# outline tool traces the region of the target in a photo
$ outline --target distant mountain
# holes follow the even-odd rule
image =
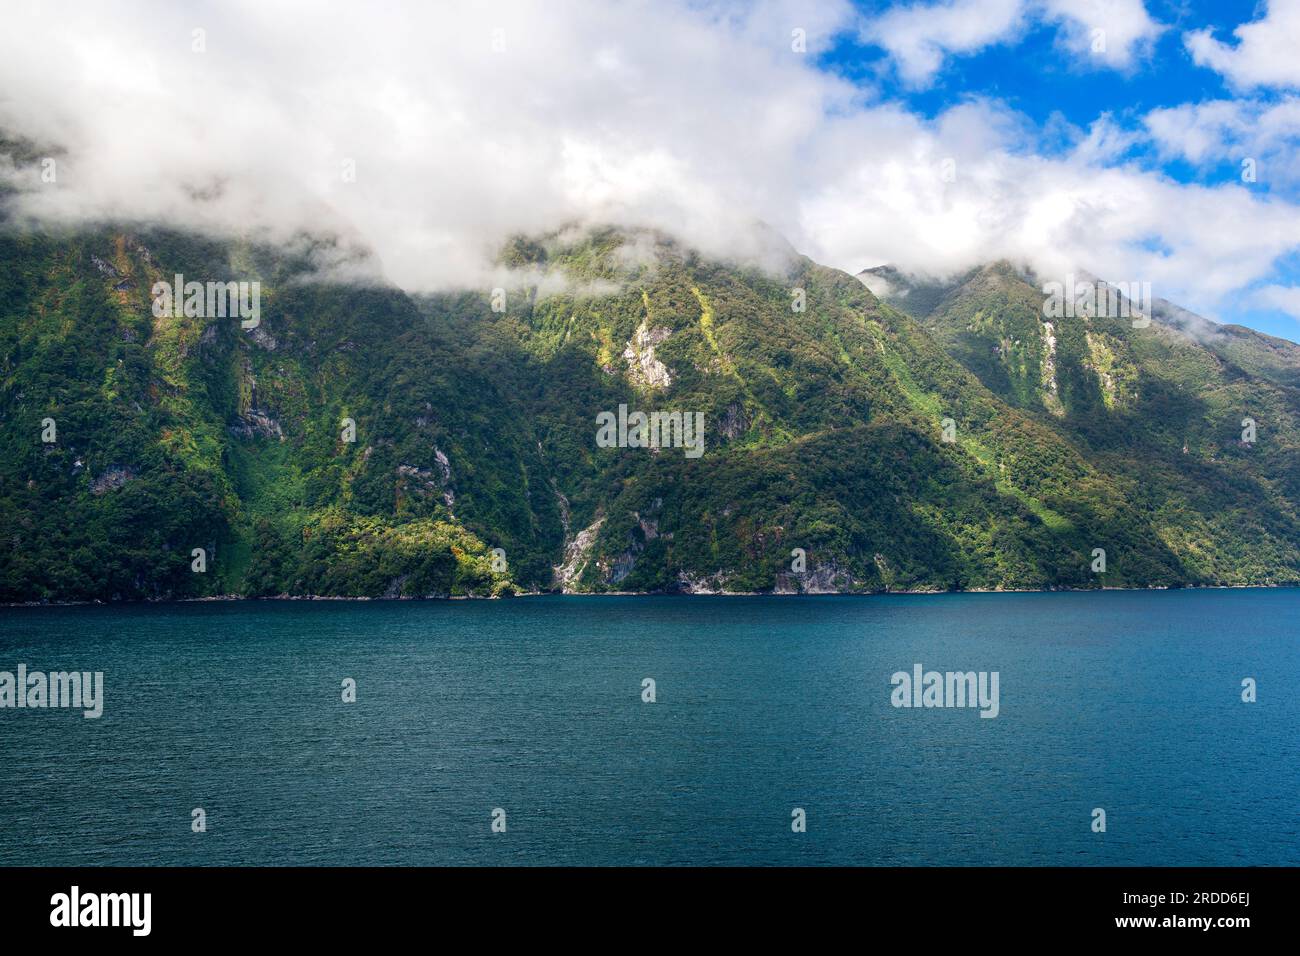
[[[1144,331],[1097,319],[1063,321],[1047,336],[1037,287],[1005,264],[974,271],[956,283],[920,286],[890,272],[883,302],[855,278],[792,253],[779,275],[708,259],[658,234],[608,229],[519,238],[502,250],[503,288],[416,298],[394,288],[331,284],[312,277],[313,250],[264,248],[157,229],[106,228],[69,235],[0,233],[0,599],[11,601],[297,594],[390,597],[534,591],[853,591],[1300,583],[1300,489],[1294,347],[1244,330],[1179,326],[1172,308]],[[260,319],[249,329],[236,318],[154,314],[152,288],[179,273],[189,281],[260,281]],[[616,447],[636,426],[600,430],[642,412],[703,416],[703,447],[656,447]],[[1245,416],[1258,421],[1258,441],[1239,442]]]
[[[1220,325],[1163,300],[1155,299],[1147,326],[1128,318],[1077,317],[1054,320],[1044,317],[1044,285],[1040,279],[1000,261],[946,282],[912,281],[892,268],[867,270],[859,276],[893,305],[910,313],[944,350],[998,397],[1053,430],[1121,485],[1149,517],[1151,528],[1178,558],[1189,579],[1236,583],[1289,579],[1298,546],[1296,508],[1300,493],[1300,345],[1234,325]],[[1255,441],[1247,441],[1246,419],[1253,423]]]

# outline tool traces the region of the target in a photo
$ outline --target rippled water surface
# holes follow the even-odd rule
[[[0,671],[103,671],[106,702],[98,721],[71,710],[0,709],[0,864],[1254,864],[1300,864],[1300,590],[1238,590],[804,598],[547,597],[485,602],[265,602],[0,610]],[[976,709],[904,709],[891,706],[891,674],[924,669],[999,672],[999,716],[983,720]],[[1258,681],[1258,702],[1241,701],[1245,677]],[[207,832],[191,832],[192,809],[206,811]],[[357,702],[341,701],[344,678],[357,681]],[[791,832],[793,809],[806,812],[807,833]],[[1106,810],[1107,832],[1092,833],[1092,811]],[[493,808],[505,810],[506,833],[492,833]],[[643,679],[655,680],[656,703],[642,702]]]

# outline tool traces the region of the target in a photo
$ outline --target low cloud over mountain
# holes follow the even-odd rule
[[[1278,266],[1300,243],[1296,196],[1230,177],[1180,178],[1158,158],[1172,135],[1169,121],[1148,126],[1140,112],[1051,115],[1000,99],[993,84],[959,83],[948,68],[1045,31],[1051,36],[1045,70],[1077,75],[1080,83],[1152,69],[1153,45],[1163,37],[1183,60],[1183,28],[1161,23],[1139,4],[1007,3],[1002,20],[983,31],[962,27],[962,3],[904,6],[882,15],[835,3],[440,4],[408,8],[248,3],[178,7],[169,4],[29,5],[5,9],[0,42],[0,124],[8,139],[35,145],[30,159],[0,163],[0,180],[18,191],[10,206],[20,219],[50,222],[147,221],[276,241],[327,231],[369,250],[386,276],[411,292],[482,286],[490,280],[492,257],[506,238],[591,221],[663,228],[714,257],[752,259],[769,249],[764,224],[816,259],[852,271],[887,261],[905,270],[948,275],[1003,256],[1051,273],[1078,266],[1104,276],[1149,280],[1160,294],[1215,316],[1246,302],[1290,309],[1292,277]],[[1266,96],[1277,71],[1246,75],[1239,59],[1262,41],[1244,32],[1237,47],[1203,35],[1191,45],[1199,61]],[[938,107],[914,88],[951,83]],[[1090,53],[1091,28],[1109,31],[1104,51]],[[40,158],[55,159],[58,180],[44,181]],[[841,55],[846,43],[861,56],[856,69]],[[1285,24],[1275,3],[1268,22]]]

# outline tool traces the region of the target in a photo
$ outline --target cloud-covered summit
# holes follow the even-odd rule
[[[387,277],[413,291],[480,285],[490,277],[494,253],[510,234],[545,232],[576,221],[665,229],[710,254],[741,258],[759,255],[767,243],[756,223],[770,224],[805,254],[853,272],[884,261],[936,275],[1002,257],[1034,263],[1043,272],[1079,266],[1118,279],[1143,277],[1162,294],[1212,315],[1245,295],[1284,305],[1295,301],[1276,265],[1300,247],[1300,206],[1286,193],[1263,193],[1244,181],[1186,182],[1136,158],[1135,144],[1170,156],[1197,148],[1186,130],[1229,128],[1176,114],[1152,121],[1124,110],[1080,122],[1034,123],[997,92],[967,85],[934,112],[919,111],[867,75],[851,78],[825,55],[843,37],[873,37],[881,68],[934,78],[954,56],[1014,40],[1026,24],[1055,30],[1060,48],[1077,56],[1094,22],[1107,24],[1109,42],[1097,70],[1137,70],[1168,27],[1135,0],[906,4],[883,12],[840,3],[466,3],[358,6],[338,4],[32,4],[5,9],[0,40],[0,129],[60,151],[53,183],[37,161],[0,166],[0,179],[19,190],[12,207],[19,217],[48,223],[131,218],[275,239],[329,231],[373,249]],[[1233,43],[1186,32],[1194,55],[1239,84],[1274,81],[1275,75],[1244,74],[1238,61],[1262,42],[1242,28]],[[1289,4],[1274,3],[1266,15],[1287,30]],[[1222,152],[1232,136],[1208,140]]]

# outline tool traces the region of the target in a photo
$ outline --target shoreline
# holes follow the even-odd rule
[[[252,597],[234,594],[184,598],[153,598],[118,600],[99,600],[0,602],[0,608],[85,607],[89,606],[118,607],[198,603],[278,601],[325,602],[372,602],[376,603],[419,602],[492,601],[526,598],[571,597],[646,597],[725,598],[750,597],[779,598],[876,597],[897,595],[918,596],[940,596],[970,594],[1030,594],[1122,592],[1233,590],[1276,590],[1300,588],[1299,582],[1292,584],[1252,584],[1154,585],[1146,587],[1049,588],[1001,589],[922,590],[795,592],[753,591],[749,592],[713,591],[614,591],[592,592],[557,591],[526,591],[505,596],[483,595],[458,595],[415,597],[361,597],[326,595],[281,595]]]

